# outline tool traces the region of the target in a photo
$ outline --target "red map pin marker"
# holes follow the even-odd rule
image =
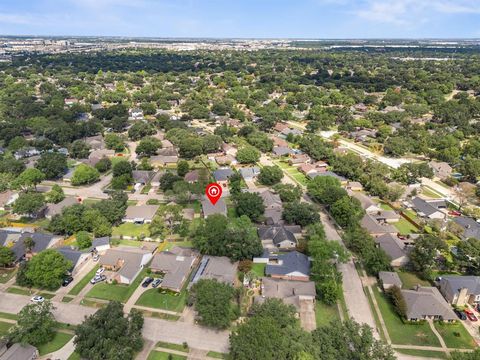
[[[222,194],[222,188],[219,184],[215,183],[210,183],[206,188],[206,195],[212,204],[215,205],[216,203],[220,198]]]

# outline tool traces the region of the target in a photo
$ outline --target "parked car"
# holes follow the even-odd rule
[[[449,215],[454,216],[460,216],[462,215],[460,211],[454,210],[452,210],[448,212]]]
[[[65,278],[64,279],[62,283],[62,286],[66,287],[67,286],[75,279],[71,276],[69,276]]]
[[[152,283],[152,287],[155,288],[156,288],[162,283],[163,279],[159,278],[155,279]]]
[[[31,298],[31,301],[35,303],[43,303],[45,299],[43,298],[45,297],[39,296],[35,296]]]
[[[466,320],[467,318],[466,314],[462,311],[458,310],[455,309],[454,311],[458,318],[462,320]]]
[[[154,281],[154,279],[150,277],[148,277],[143,281],[142,286],[142,287],[146,288],[147,287]]]
[[[473,322],[478,321],[477,317],[469,310],[464,310],[464,312],[469,320]]]
[[[103,274],[103,273],[105,270],[105,268],[101,267],[96,271],[96,275],[98,276],[102,274]]]
[[[99,260],[100,256],[97,254],[96,253],[93,257],[93,261],[96,262]]]
[[[90,281],[91,284],[95,284],[106,280],[106,276],[104,275],[98,275],[96,276],[92,279]]]

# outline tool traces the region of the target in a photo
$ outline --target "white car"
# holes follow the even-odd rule
[[[96,253],[93,257],[93,261],[96,262],[99,260],[100,256],[97,254]]]
[[[96,271],[96,276],[98,276],[102,274],[103,274],[103,273],[105,270],[106,269],[102,267],[100,268]]]
[[[35,296],[31,298],[31,301],[35,303],[43,303],[45,299],[41,296]]]

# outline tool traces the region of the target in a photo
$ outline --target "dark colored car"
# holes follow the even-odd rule
[[[155,280],[153,278],[147,277],[142,284],[142,287],[146,288],[147,287],[151,284],[149,283],[151,283]]]
[[[65,287],[69,285],[74,279],[72,276],[69,276],[65,278],[64,279],[62,283],[62,286]]]
[[[466,320],[467,318],[466,314],[462,311],[458,310],[454,310],[455,314],[459,317],[458,318],[462,320]]]

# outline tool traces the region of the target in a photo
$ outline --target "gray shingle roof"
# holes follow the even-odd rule
[[[407,254],[404,248],[405,247],[401,240],[396,236],[389,233],[380,236],[374,239],[375,241],[385,252],[392,260],[395,260],[405,256]]]
[[[417,197],[415,197],[412,201],[415,210],[420,213],[428,217],[435,213],[439,211],[439,204],[436,203],[438,202],[428,202],[425,200],[421,198]]]
[[[301,234],[301,226],[291,226],[273,225],[271,226],[259,226],[258,229],[259,238],[262,240],[271,240],[276,246],[282,242],[287,240],[297,244],[297,240],[295,234]]]
[[[310,272],[310,262],[309,258],[305,255],[297,251],[293,251],[288,253],[278,255],[278,264],[267,264],[265,272],[266,275],[287,275],[294,272],[298,272],[305,275],[305,276],[309,276]]]
[[[450,288],[452,294],[457,294],[460,289],[464,288],[468,289],[468,294],[472,294],[476,295],[480,294],[480,276],[460,276],[446,275],[441,278],[440,282],[442,289],[444,285]]]
[[[415,290],[401,290],[407,306],[407,319],[420,319],[426,316],[438,316],[445,320],[456,320],[457,317],[449,305],[441,295],[437,288],[433,287],[424,287],[420,286]]]
[[[381,224],[370,215],[366,214],[362,219],[360,225],[371,234],[382,234],[391,233],[393,234],[399,232],[396,228],[391,225],[387,224]]]
[[[477,222],[472,218],[462,216],[454,219],[454,221],[464,229],[464,234],[463,232],[462,236],[464,239],[473,238],[480,239],[480,224]]]
[[[137,206],[128,206],[126,212],[125,219],[133,220],[134,219],[139,219],[152,220],[159,208],[159,206],[157,205],[139,205]]]
[[[383,284],[390,284],[398,286],[400,289],[402,286],[402,282],[399,276],[396,272],[380,271],[378,275]]]
[[[272,152],[276,155],[281,156],[288,155],[293,153],[293,150],[288,147],[284,146],[274,146]]]
[[[93,239],[92,243],[92,247],[98,247],[111,244],[110,243],[110,237],[106,236],[107,237],[102,237]]]
[[[213,175],[216,181],[227,181],[229,177],[233,175],[235,173],[229,168],[221,168],[214,171]]]
[[[238,263],[232,263],[229,258],[225,257],[209,256],[203,256],[200,264],[193,278],[192,283],[194,283],[201,279],[215,279],[215,280],[233,285],[235,282]]]
[[[262,297],[272,298],[281,299],[285,304],[294,305],[298,311],[300,297],[303,296],[316,297],[315,283],[311,281],[297,281],[269,278],[265,276],[262,280],[262,296],[254,298],[256,302],[261,302],[263,301]]]
[[[225,201],[221,198],[215,203],[217,204],[213,205],[208,199],[203,199],[201,203],[202,205],[202,210],[205,218],[206,217],[207,217],[214,214],[220,214],[226,216],[227,214],[227,209]]]
[[[161,286],[176,291],[180,291],[184,283],[188,276],[197,256],[191,249],[186,249],[175,247],[170,251],[164,251],[154,256],[151,265],[151,269],[154,271],[159,271],[165,273]]]

